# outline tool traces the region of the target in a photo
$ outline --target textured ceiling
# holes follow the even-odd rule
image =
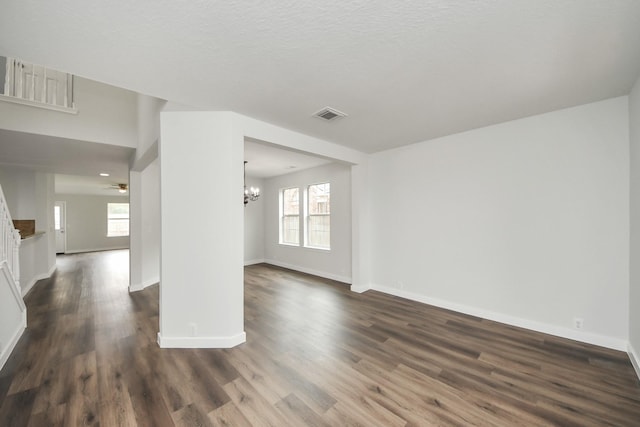
[[[640,0],[425,0],[405,1],[354,0],[292,1],[136,0],[46,2],[33,0],[4,0],[0,17],[0,55],[14,56],[103,82],[199,108],[230,110],[367,152],[373,152],[530,115],[627,94],[640,71]],[[326,105],[348,113],[348,117],[328,124],[310,115]]]
[[[244,158],[247,163],[245,167],[246,175],[250,177],[263,178],[268,178],[282,175],[330,163],[330,160],[325,159],[289,150],[284,150],[262,142],[245,139],[244,148]]]

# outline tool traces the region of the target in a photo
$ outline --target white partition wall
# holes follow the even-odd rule
[[[161,116],[160,167],[161,229],[160,318],[159,343],[161,347],[231,347],[245,341],[243,318],[243,204],[242,196],[243,160],[243,137],[233,129],[233,114],[226,112],[163,112]]]
[[[629,260],[630,274],[629,307],[629,338],[628,351],[639,378],[640,378],[640,264],[637,260],[640,255],[640,75],[629,96],[630,180],[630,256]]]

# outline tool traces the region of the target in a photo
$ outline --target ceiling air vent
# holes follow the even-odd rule
[[[314,116],[324,120],[329,121],[336,120],[342,117],[346,117],[346,114],[330,107],[326,107],[318,111],[313,114]]]

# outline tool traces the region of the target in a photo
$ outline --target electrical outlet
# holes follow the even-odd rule
[[[579,330],[583,328],[583,326],[584,320],[581,318],[574,318],[574,328]]]
[[[195,323],[191,323],[189,324],[191,332],[191,336],[193,337],[197,336],[197,324]]]

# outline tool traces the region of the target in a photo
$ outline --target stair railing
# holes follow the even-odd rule
[[[56,110],[76,114],[73,98],[73,75],[10,57],[0,57],[0,67],[4,66],[0,72],[0,76],[4,76],[4,81],[0,83],[0,100]]]
[[[18,291],[21,291],[20,285],[19,250],[21,239],[19,231],[13,226],[13,222],[5,198],[0,185],[0,264],[6,261],[9,271],[12,276]]]

